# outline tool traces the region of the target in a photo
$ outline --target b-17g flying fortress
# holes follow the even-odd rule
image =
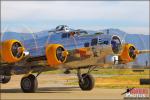
[[[21,1],[23,2],[15,1],[14,2],[8,1],[2,1],[1,33],[0,34],[1,38],[0,43],[0,82],[2,95],[2,99],[17,99],[17,96],[29,99],[37,99],[35,97],[43,99],[52,98],[61,99],[65,97],[71,98],[75,97],[80,99],[95,98],[101,98],[108,99],[109,95],[111,100],[118,96],[119,98],[125,97],[129,95],[132,96],[133,91],[138,90],[142,88],[147,89],[147,85],[149,81],[148,74],[149,76],[149,56],[150,52],[149,45],[149,22],[148,24],[149,16],[147,8],[149,8],[147,1],[139,2],[130,1],[125,2],[113,1],[114,2],[90,1],[49,1]],[[19,96],[14,92],[23,92]],[[67,97],[67,92],[71,93]],[[55,94],[48,93],[53,91]],[[108,90],[103,89],[105,86]],[[46,94],[41,94],[42,91]],[[121,89],[115,89],[116,87]],[[89,95],[86,97],[83,95]],[[46,96],[39,96],[44,95]]]
[[[89,90],[93,89],[94,85],[94,79],[90,73],[92,71],[96,68],[104,66],[106,64],[125,64],[134,61],[139,54],[148,53],[150,52],[149,50],[137,50],[134,44],[126,43],[123,44],[119,36],[113,35],[103,34],[98,32],[91,34],[88,33],[88,31],[79,29],[75,30],[76,29],[71,29],[65,25],[57,26],[55,30],[43,31],[39,34],[44,34],[44,36],[40,36],[32,38],[27,39],[23,41],[14,39],[14,38],[6,40],[1,41],[1,54],[0,52],[1,60],[1,68],[0,66],[1,82],[4,83],[8,83],[12,75],[16,75],[25,74],[25,75],[21,80],[20,85],[21,83],[21,88],[23,92],[35,92],[37,88],[38,83],[37,78],[42,72],[51,70],[62,69],[66,71],[64,72],[68,72],[71,70],[77,70],[77,76],[79,81],[79,85],[82,90]],[[114,55],[110,61],[104,61],[104,58],[109,55]],[[80,69],[86,69],[84,68],[90,69],[85,73],[81,73]],[[11,34],[11,32],[6,32],[3,34]],[[37,73],[37,76],[36,76],[31,73]]]

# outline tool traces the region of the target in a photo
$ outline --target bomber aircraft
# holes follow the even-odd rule
[[[77,74],[79,86],[82,90],[92,90],[94,86],[94,77],[89,73],[100,66],[104,66],[106,62],[111,65],[114,64],[125,64],[131,62],[135,60],[138,54],[149,53],[149,50],[137,50],[133,44],[126,43],[122,43],[120,37],[115,35],[103,34],[97,32],[89,35],[88,31],[82,30],[81,29],[75,30],[69,28],[65,25],[61,25],[56,27],[56,29],[48,31],[43,31],[36,33],[34,33],[35,37],[29,36],[24,33],[20,33],[21,37],[17,32],[5,32],[1,40],[0,51],[0,77],[0,82],[4,84],[10,81],[12,75],[17,75],[24,74],[24,77],[22,78],[20,83],[22,91],[26,93],[31,92],[36,92],[38,85],[37,77],[43,72],[46,71],[61,69],[65,70],[65,73],[69,73],[71,69],[72,70],[77,70]],[[114,55],[116,59],[104,62],[104,57],[109,55]],[[13,37],[9,38],[5,37],[5,34],[16,34],[19,38]],[[88,69],[87,73],[82,73],[80,69]],[[37,73],[37,75],[33,75],[33,73]]]

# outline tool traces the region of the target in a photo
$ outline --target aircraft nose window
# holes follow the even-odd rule
[[[121,43],[120,39],[116,36],[114,36],[111,41],[111,43],[112,49],[115,54],[119,52],[120,51]]]

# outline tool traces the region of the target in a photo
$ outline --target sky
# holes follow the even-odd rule
[[[58,25],[67,25],[74,29],[79,29],[96,30],[100,30],[108,28],[112,28],[119,29],[132,34],[134,33],[143,34],[149,34],[149,1],[20,1],[1,1],[1,23],[2,31],[30,32],[31,31],[35,32],[45,30],[49,30],[56,27]]]

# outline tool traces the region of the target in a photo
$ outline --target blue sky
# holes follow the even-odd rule
[[[147,1],[39,1],[41,2],[35,1],[20,1],[22,2],[16,1],[2,1],[1,6],[1,19],[2,31],[15,31],[19,32],[32,31],[37,32],[35,31],[47,30],[53,28],[54,28],[58,25],[63,24],[70,26],[72,28],[80,28],[94,30],[99,30],[107,28],[117,28],[127,32],[130,33],[149,34],[149,2]]]

